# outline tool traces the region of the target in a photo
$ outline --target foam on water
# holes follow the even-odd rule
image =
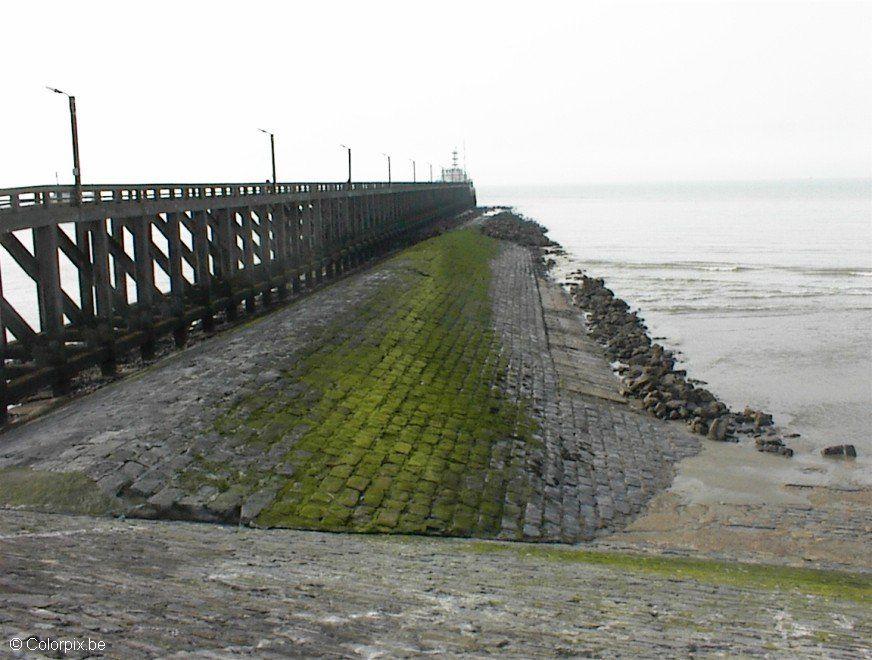
[[[640,312],[653,333],[670,347],[680,347],[689,376],[703,380],[732,407],[761,407],[775,413],[777,420],[803,435],[791,443],[798,452],[792,467],[831,480],[872,483],[872,181],[839,181],[705,185],[568,187],[479,187],[478,194],[482,204],[509,204],[550,228],[550,235],[570,253],[565,271],[583,267],[591,275],[605,277],[608,286]],[[852,465],[838,464],[819,458],[819,448],[836,443],[855,443],[861,458]]]

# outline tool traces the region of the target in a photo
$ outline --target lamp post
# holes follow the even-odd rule
[[[76,109],[75,96],[68,94],[61,90],[47,86],[48,91],[67,96],[69,101],[69,107],[71,123],[73,158],[74,192],[74,205],[80,205],[82,197],[82,192],[81,173],[79,155]]]
[[[433,168],[432,163],[428,163],[429,167],[430,181],[432,184],[433,180]]]
[[[277,182],[276,175],[276,167],[275,150],[275,146],[274,133],[267,131],[264,129],[257,129],[261,132],[269,136],[270,140],[271,153],[272,173],[272,182],[275,186]]]
[[[391,157],[389,154],[383,153],[387,160],[387,168],[388,180],[388,184],[391,184]]]
[[[414,159],[410,159],[411,164],[412,162],[413,178],[413,182],[416,182],[416,163]]]
[[[348,168],[348,184],[351,184],[352,180],[352,161],[351,148],[343,144],[339,146],[347,150]]]

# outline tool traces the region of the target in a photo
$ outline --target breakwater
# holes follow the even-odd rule
[[[43,186],[0,190],[0,241],[5,279],[14,271],[34,293],[38,312],[32,316],[24,308],[28,300],[12,301],[0,294],[0,414],[5,417],[7,408],[49,387],[56,396],[68,393],[77,374],[94,367],[111,376],[128,353],[138,349],[145,359],[153,358],[159,338],[171,335],[177,347],[185,344],[192,327],[210,330],[217,323],[273,305],[301,289],[308,289],[400,244],[403,239],[437,219],[449,217],[476,204],[472,183],[363,183],[153,184],[84,187],[80,196],[70,187]]]
[[[488,237],[490,223],[485,218],[407,248],[390,259],[320,289],[290,305],[168,356],[138,377],[122,380],[0,436],[0,503],[47,509],[325,530],[413,533],[545,541],[579,541],[618,529],[641,512],[650,498],[671,483],[675,462],[699,451],[698,439],[627,405],[602,349],[586,336],[579,311],[557,283],[543,276],[538,252],[521,239],[511,242]]]
[[[681,367],[732,409],[742,413],[747,404],[773,414],[775,422],[802,436],[785,440],[797,454],[778,468],[795,474],[812,467],[816,476],[834,484],[857,483],[869,486],[870,460],[868,451],[872,373],[867,367],[872,331],[868,319],[872,290],[867,189],[862,182],[822,184],[804,182],[788,188],[775,183],[749,187],[721,185],[519,187],[478,190],[480,199],[512,206],[549,228],[549,236],[566,248],[566,258],[558,258],[554,274],[560,278],[579,267],[598,278],[643,316],[652,338],[673,351]],[[858,455],[853,463],[821,458],[822,447],[853,443]],[[828,232],[817,231],[822,217],[828,218]]]
[[[687,379],[685,370],[677,369],[674,354],[658,343],[652,341],[645,325],[636,312],[630,310],[628,305],[607,288],[601,278],[592,278],[580,273],[581,283],[570,286],[574,300],[588,315],[591,334],[605,346],[611,357],[618,361],[617,371],[622,375],[625,393],[641,400],[644,407],[660,419],[685,420],[693,432],[706,435],[710,440],[721,441],[734,440],[736,433],[753,434],[759,450],[790,457],[794,452],[784,444],[783,434],[774,426],[771,414],[749,408],[734,413],[709,390],[695,385]]]
[[[693,432],[716,441],[735,441],[737,433],[752,435],[759,450],[791,458],[793,451],[784,443],[791,435],[774,425],[772,415],[749,407],[740,412],[732,411],[710,391],[691,382],[684,369],[676,369],[674,353],[652,340],[642,319],[599,278],[590,277],[581,270],[568,275],[568,289],[574,303],[586,313],[588,331],[593,338],[604,347],[622,378],[621,394],[639,399],[646,410],[662,420],[684,420]],[[546,253],[563,250],[558,244],[547,237],[547,228],[508,209],[489,219],[485,231],[492,236],[520,243],[539,250],[541,265],[546,268],[551,262]]]

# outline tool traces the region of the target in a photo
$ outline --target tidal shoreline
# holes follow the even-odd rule
[[[550,274],[560,282],[572,271],[585,267],[590,276],[605,278],[605,283],[634,309],[640,309],[653,339],[674,350],[677,363],[734,410],[742,411],[747,404],[772,414],[776,423],[802,435],[786,441],[796,453],[790,461],[773,454],[782,467],[804,482],[872,487],[871,407],[872,375],[868,367],[872,340],[872,260],[868,187],[815,186],[810,184],[787,189],[776,185],[738,185],[731,188],[696,186],[628,186],[607,190],[594,185],[478,187],[481,202],[510,206],[548,228],[550,236],[565,249]],[[822,447],[853,443],[858,455],[853,461],[820,456]],[[820,218],[828,218],[828,231],[819,234]]]
[[[697,553],[743,561],[783,562],[798,566],[848,567],[867,571],[872,569],[872,556],[868,553],[872,505],[872,490],[850,477],[850,468],[860,468],[860,461],[838,459],[830,463],[849,469],[834,480],[823,480],[821,470],[807,462],[805,437],[796,441],[804,449],[797,460],[785,460],[783,456],[772,452],[758,453],[756,443],[741,440],[741,433],[738,442],[702,441],[700,453],[676,462],[672,485],[652,498],[643,513],[620,531],[601,538],[595,543],[607,549],[639,549],[654,553]],[[490,233],[527,244],[538,250],[540,267],[550,266],[549,277],[579,294],[583,281],[578,272],[578,263],[545,235],[548,229],[523,217],[523,229],[511,226],[505,217],[502,230]],[[755,429],[756,414],[739,413],[746,419],[738,424],[729,409],[710,392],[708,404],[720,414],[712,420],[726,419],[714,428],[749,428],[765,440],[780,432],[762,412],[759,428]],[[656,352],[670,369],[658,372],[658,383],[665,376],[679,374],[665,384],[697,393],[705,389],[674,364],[675,355],[662,348]],[[680,407],[667,408],[666,423],[688,430],[695,420],[671,415]],[[655,339],[638,339],[644,348],[636,354],[653,356]],[[644,409],[644,397],[628,398],[628,405]],[[586,285],[598,291],[605,284],[590,283]],[[629,375],[630,363],[625,357],[624,376]],[[599,293],[605,300],[613,300],[613,294]],[[644,375],[646,363],[642,357],[640,366]],[[641,330],[640,325],[632,324],[627,328]],[[600,346],[614,337],[607,334]],[[609,329],[601,324],[601,332]]]
[[[701,382],[688,377],[685,369],[676,369],[675,353],[652,339],[638,311],[631,311],[629,305],[606,286],[603,279],[588,276],[583,270],[575,270],[562,279],[573,301],[584,313],[589,334],[607,351],[622,382],[621,394],[640,401],[643,408],[662,420],[684,420],[692,432],[706,436],[709,440],[738,442],[739,434],[753,436],[758,450],[790,458],[794,451],[786,445],[785,439],[799,436],[775,426],[772,414],[746,407],[742,412],[733,411],[710,391],[700,386]],[[565,254],[561,246],[547,237],[547,228],[511,210],[505,210],[487,221],[485,231],[491,236],[519,243],[539,250],[541,266],[547,270],[553,266],[552,254]]]

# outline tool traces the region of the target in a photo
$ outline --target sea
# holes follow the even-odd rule
[[[557,278],[577,269],[600,278],[643,317],[653,337],[676,352],[681,366],[734,409],[754,408],[773,413],[777,424],[801,436],[788,441],[797,453],[792,464],[824,483],[872,485],[872,180],[807,181],[545,186],[477,186],[480,205],[508,205],[544,225],[569,254],[558,262]],[[855,462],[821,458],[820,449],[832,444],[854,444],[859,456]]]

